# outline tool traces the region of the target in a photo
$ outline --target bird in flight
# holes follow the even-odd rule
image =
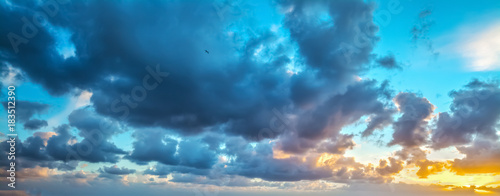
[[[206,53],[209,54],[209,51],[205,50]]]

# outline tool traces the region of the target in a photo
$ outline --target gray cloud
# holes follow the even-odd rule
[[[249,31],[241,31],[239,37],[249,37],[243,43],[235,42],[221,35],[231,23],[242,18],[238,16],[229,16],[221,20],[209,2],[193,4],[174,2],[147,3],[131,2],[118,3],[95,1],[62,4],[56,16],[48,18],[51,25],[67,29],[72,34],[70,42],[74,44],[76,56],[65,59],[53,54],[54,38],[46,28],[40,28],[35,38],[29,40],[29,44],[22,44],[18,53],[5,60],[23,70],[29,78],[45,87],[51,94],[58,95],[70,92],[74,88],[93,91],[92,100],[96,113],[122,120],[135,127],[160,127],[173,130],[184,135],[190,135],[202,132],[221,130],[230,135],[240,135],[252,140],[260,140],[259,131],[268,125],[273,114],[270,110],[292,104],[300,114],[312,104],[321,104],[353,83],[355,77],[359,72],[367,70],[372,50],[378,39],[375,35],[377,29],[372,16],[374,5],[359,1],[324,1],[310,2],[288,1],[279,2],[280,7],[294,6],[293,11],[285,15],[283,23],[292,36],[288,43],[278,43],[278,34],[254,27]],[[150,74],[145,66],[171,74],[161,80],[150,77],[149,83],[158,85],[154,90],[148,91],[145,100],[138,103],[134,96],[127,97],[137,85],[143,84],[143,79]],[[297,42],[299,54],[294,57],[304,64],[304,70],[298,75],[288,76],[284,64],[291,61],[285,49],[293,42]],[[7,28],[0,32],[16,32],[24,25],[16,20],[3,21]],[[263,54],[271,57],[267,64],[254,58],[255,51],[263,45]],[[20,9],[11,9],[1,13],[9,13],[9,17],[21,17],[27,13]],[[318,23],[315,10],[326,14],[330,17],[324,24]],[[6,51],[12,51],[10,42],[3,40],[0,45]],[[355,51],[346,54],[346,45],[354,47]],[[210,56],[202,52],[208,45],[211,49]],[[300,136],[305,136],[304,127],[299,126]],[[313,10],[317,5],[321,5],[325,9]],[[141,29],[141,31],[130,31],[130,29]],[[198,10],[181,12],[177,10]],[[27,5],[19,3],[21,7]]]
[[[23,125],[24,129],[29,130],[37,130],[43,127],[49,126],[48,125],[47,121],[38,119],[30,119]]]
[[[394,122],[393,127],[394,128],[393,139],[388,145],[394,145],[398,144],[404,147],[410,147],[419,146],[427,142],[428,134],[428,130],[427,126],[433,112],[435,108],[426,98],[417,96],[415,93],[399,93],[394,99],[394,101],[397,105],[399,110],[403,115]]]
[[[47,112],[50,106],[47,104],[36,102],[26,101],[16,100],[16,120],[23,123],[26,122],[31,119],[34,115],[39,114],[37,115]],[[6,111],[8,108],[7,104],[4,101],[2,105]]]
[[[289,116],[298,117],[284,132],[277,132],[269,137],[276,139],[281,149],[290,153],[302,153],[312,150],[341,154],[355,146],[351,136],[338,133],[342,128],[368,116],[372,119],[363,134],[370,135],[375,129],[381,129],[390,124],[394,108],[388,103],[392,93],[386,81],[380,85],[371,80],[355,81],[358,75],[368,70],[375,44],[379,39],[376,35],[378,28],[373,22],[374,4],[361,1],[279,1],[279,7],[294,7],[290,13],[285,14],[283,23],[291,38],[283,43],[279,34],[250,24],[248,31],[238,27],[240,16],[229,16],[221,20],[210,2],[187,3],[175,2],[104,2],[91,0],[62,5],[55,16],[48,18],[50,25],[67,30],[72,34],[69,41],[75,46],[75,56],[65,59],[53,52],[54,45],[57,41],[47,27],[39,28],[36,37],[21,45],[17,54],[12,50],[10,42],[0,37],[0,48],[8,58],[2,59],[25,72],[32,82],[42,85],[51,95],[63,95],[76,89],[92,91],[92,106],[73,111],[68,118],[69,124],[57,128],[57,134],[48,139],[46,147],[40,139],[32,139],[32,157],[54,162],[79,161],[117,163],[122,157],[140,165],[156,162],[161,166],[147,172],[154,174],[203,174],[222,167],[217,155],[226,154],[234,159],[227,163],[225,174],[268,180],[287,181],[313,180],[334,177],[334,181],[356,180],[364,181],[373,176],[363,173],[366,168],[347,159],[334,175],[328,168],[315,168],[312,159],[305,163],[299,158],[273,159],[273,145],[259,142],[267,138],[258,134],[276,116],[272,109],[290,106]],[[109,141],[112,136],[125,131],[127,125],[136,129],[132,152],[125,152]],[[26,9],[11,9],[0,7],[0,18],[20,18],[34,11],[43,11],[32,2],[18,2],[18,6]],[[3,20],[0,35],[19,31],[24,25],[20,20]],[[144,99],[138,99],[137,88],[145,87],[144,82],[157,87],[145,92]],[[293,61],[302,69],[299,74],[289,75],[287,65]],[[240,43],[227,36],[227,29],[237,28],[233,33],[245,38]],[[78,143],[70,132],[70,128],[76,128],[81,139]],[[78,153],[74,157],[70,152],[89,148],[93,149],[87,154]],[[357,165],[357,170],[350,172],[343,172],[349,163]],[[270,59],[265,62],[253,55],[258,52]],[[326,15],[326,20],[317,20],[321,14]],[[376,177],[376,181],[388,181],[383,177]],[[218,134],[219,139],[210,137],[210,133]],[[210,55],[202,52],[209,47]],[[156,77],[168,72],[168,77]]]
[[[330,98],[313,110],[306,111],[300,114],[296,121],[296,131],[287,132],[281,139],[279,144],[283,150],[289,152],[302,153],[317,146],[317,141],[326,138],[330,138],[335,140],[341,128],[357,121],[364,116],[370,116],[376,119],[382,118],[382,120],[371,121],[367,130],[372,131],[376,128],[381,128],[385,125],[388,125],[389,118],[395,110],[387,102],[388,97],[390,97],[392,92],[388,88],[386,82],[377,87],[376,81],[371,81],[362,81],[347,87],[344,93],[338,94]]]
[[[498,82],[485,82],[475,79],[466,85],[463,89],[452,91],[449,94],[453,101],[450,107],[450,111],[446,112],[440,113],[435,126],[436,126],[432,133],[432,147],[436,149],[445,148],[449,146],[466,144],[471,142],[474,135],[494,140],[498,139],[497,131],[498,123],[500,119],[500,86]]]
[[[479,138],[474,141],[471,146],[465,146],[457,147],[459,152],[466,155],[466,157],[462,159],[455,159],[451,164],[451,171],[455,172],[460,175],[469,174],[485,173],[500,174],[500,142],[482,138]]]
[[[138,132],[138,131],[134,133],[136,140],[134,143],[134,150],[127,158],[130,160],[139,164],[146,164],[151,161],[156,161],[168,165],[176,165],[196,168],[201,169],[206,169],[210,168],[215,164],[217,157],[214,151],[210,150],[208,145],[196,139],[179,141],[173,139],[165,135],[165,133],[161,131],[144,131]]]
[[[134,173],[135,173],[136,170],[132,169],[129,169],[124,167],[120,168],[115,165],[116,166],[112,166],[108,167],[104,166],[103,168],[100,168],[100,170],[103,174],[104,173],[115,175],[128,175]]]
[[[394,54],[391,53],[385,56],[378,57],[375,61],[378,66],[388,69],[402,69],[402,67],[400,63],[396,61]]]

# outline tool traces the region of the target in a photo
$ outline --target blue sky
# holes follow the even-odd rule
[[[257,193],[276,195],[309,192],[314,195],[333,194],[355,195],[379,190],[381,194],[443,194],[442,189],[451,189],[453,193],[498,193],[500,98],[500,34],[500,1],[421,1],[401,0],[353,1],[209,1],[151,1],[147,2],[49,1],[0,2],[1,16],[9,20],[1,22],[0,60],[1,64],[1,97],[6,100],[7,86],[15,84],[18,103],[19,173],[27,177],[17,193],[21,195],[65,195],[70,188],[81,190],[92,187],[97,195],[121,194],[105,188],[120,186],[153,195],[169,192],[194,196],[198,190],[218,190],[216,194],[241,195]],[[0,110],[0,124],[7,124],[7,114],[3,106]],[[35,16],[47,16],[42,24],[38,24]]]

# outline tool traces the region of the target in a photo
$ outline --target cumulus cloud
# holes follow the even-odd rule
[[[36,38],[30,40],[29,44],[22,44],[15,55],[11,44],[4,39],[0,45],[9,57],[8,61],[13,67],[21,69],[33,81],[42,85],[51,95],[60,95],[78,89],[92,92],[91,98],[92,106],[75,110],[68,116],[69,126],[77,128],[83,140],[78,142],[63,126],[47,142],[48,156],[58,160],[66,160],[68,149],[77,150],[94,139],[99,141],[89,155],[69,159],[93,162],[117,162],[120,154],[138,165],[156,161],[173,169],[187,168],[208,169],[216,165],[218,153],[227,153],[238,157],[234,165],[227,166],[231,174],[274,180],[290,181],[328,177],[331,173],[310,167],[297,158],[278,160],[272,158],[272,145],[261,146],[262,155],[251,159],[245,158],[254,152],[247,140],[258,141],[265,139],[260,133],[276,116],[273,109],[291,106],[284,118],[298,118],[296,122],[286,127],[287,131],[276,132],[268,137],[277,139],[284,152],[303,153],[312,149],[322,152],[342,154],[353,147],[352,136],[338,135],[342,127],[353,123],[366,116],[371,119],[366,135],[387,125],[394,110],[387,101],[391,96],[386,82],[379,86],[375,80],[355,81],[355,76],[369,68],[373,49],[379,38],[375,35],[378,29],[373,22],[374,4],[358,1],[318,1],[314,2],[282,1],[277,4],[281,7],[293,7],[283,18],[284,29],[290,32],[290,38],[286,41],[275,32],[255,27],[250,31],[238,29],[226,34],[237,34],[245,39],[236,42],[224,34],[241,16],[229,16],[221,20],[211,3],[205,2],[190,4],[175,2],[146,3],[132,2],[117,3],[96,1],[76,2],[59,10],[58,14],[48,19],[48,24],[71,33],[70,42],[75,46],[75,55],[66,58],[53,54],[54,39],[48,26],[39,28]],[[234,150],[229,147],[223,152],[215,145],[204,138],[193,136],[207,132],[219,133],[227,137],[243,137],[240,152],[224,152]],[[133,150],[129,155],[107,140],[124,129],[115,119],[135,128]],[[190,139],[181,140],[166,136],[164,131],[149,132],[142,129],[161,128]],[[22,28],[23,24],[14,20],[2,22],[10,28],[0,30],[6,33]],[[10,17],[21,17],[26,14],[24,9],[8,9],[1,13]],[[300,64],[300,73],[289,75],[287,66],[290,62]],[[298,54],[288,53],[287,47],[294,48]],[[247,163],[265,162],[266,167]],[[208,45],[211,51],[209,55],[203,52]],[[327,15],[326,20],[318,20],[319,15]],[[18,3],[18,7],[29,7],[24,3]],[[274,174],[267,171],[282,169]],[[258,57],[270,58],[265,61]]]
[[[230,155],[236,155],[236,158],[233,163],[229,164],[226,169],[228,174],[234,174],[252,178],[259,178],[270,181],[289,181],[314,180],[329,177],[332,175],[331,171],[325,168],[314,166],[314,159],[309,159],[304,162],[302,158],[293,157],[285,159],[274,159],[272,147],[269,143],[259,143],[254,147],[250,144],[241,140],[240,138],[233,138],[225,143],[226,145],[226,152]]]
[[[102,170],[102,171],[109,174],[118,175],[126,175],[130,174],[135,173],[135,170],[133,169],[129,169],[124,167],[120,168],[117,166],[116,165],[108,167],[104,166]]]
[[[468,174],[483,173],[487,173],[500,174],[500,142],[484,139],[476,139],[471,146],[465,146],[457,147],[460,153],[467,155],[462,159],[455,159],[451,164],[450,170],[455,172],[460,175]]]
[[[23,125],[24,129],[29,130],[37,130],[43,127],[49,126],[48,125],[47,121],[38,119],[30,119]]]
[[[398,160],[392,157],[389,157],[388,160],[390,161],[384,160],[385,159],[380,160],[379,165],[376,169],[378,173],[385,176],[387,175],[391,175],[399,173],[404,167],[404,162],[400,160]]]
[[[436,174],[440,172],[444,171],[445,167],[446,167],[446,163],[437,161],[421,160],[416,163],[416,166],[420,167],[416,174],[420,178],[426,178],[430,175]]]
[[[78,163],[74,161],[70,160],[61,161],[50,154],[47,149],[48,138],[45,136],[52,136],[52,134],[40,134],[40,132],[35,132],[33,137],[28,137],[25,141],[21,142],[21,140],[17,139],[16,146],[17,146],[16,165],[21,170],[24,168],[28,168],[45,167],[51,169],[56,169],[63,171],[70,170],[74,170]],[[9,148],[8,143],[6,143],[1,145],[4,149],[3,154]],[[5,162],[5,166],[7,166],[9,162]],[[2,161],[7,161],[5,155],[5,160],[0,159]],[[64,146],[59,147],[64,149]]]
[[[216,181],[229,176],[232,185],[251,185],[255,183],[247,180],[256,178],[268,181],[302,181],[324,179],[329,182],[388,183],[402,170],[405,161],[420,167],[418,175],[423,177],[438,172],[442,167],[441,163],[428,161],[420,151],[402,152],[399,158],[382,159],[378,165],[360,163],[344,154],[355,146],[354,135],[341,133],[342,128],[366,118],[367,126],[361,134],[365,137],[392,124],[395,131],[390,145],[401,145],[406,150],[419,147],[428,141],[428,124],[435,107],[425,98],[412,93],[400,93],[394,99],[397,109],[391,103],[393,96],[388,83],[354,78],[370,68],[375,45],[379,39],[376,35],[378,28],[373,22],[374,4],[360,0],[346,1],[279,1],[276,5],[286,9],[282,23],[288,37],[282,37],[281,33],[250,25],[251,31],[239,28],[242,17],[234,15],[221,19],[211,2],[185,3],[174,1],[150,2],[107,2],[90,0],[61,6],[58,14],[48,19],[48,26],[39,27],[36,37],[13,52],[10,41],[0,38],[1,59],[27,75],[33,82],[41,85],[52,95],[61,95],[78,89],[86,100],[90,97],[91,104],[84,101],[68,117],[68,124],[56,127],[53,133],[37,133],[20,143],[20,164],[26,168],[45,167],[73,171],[79,161],[95,163],[115,163],[125,159],[140,165],[156,165],[144,171],[146,175],[163,178],[170,175],[173,182],[188,182],[212,184]],[[27,128],[41,129],[47,122],[31,118],[48,110],[48,105],[34,102],[21,101],[19,113]],[[49,26],[70,31],[69,41],[74,45],[74,55],[66,56],[54,55],[55,39]],[[443,112],[432,138],[433,145],[459,144],[469,133],[450,136],[441,119],[446,119]],[[16,2],[14,7],[0,6],[0,18],[20,18],[41,8],[28,9],[32,3]],[[112,142],[112,137],[129,129],[134,129],[132,151],[127,153]],[[119,179],[136,171],[131,168],[101,167],[100,178]],[[22,20],[3,20],[0,35],[22,29]],[[424,22],[412,30],[414,41],[426,40],[430,24]],[[392,54],[375,59],[380,66],[393,69],[401,67]],[[484,126],[471,133],[492,134],[493,119],[483,119]],[[62,178],[75,179],[86,179],[87,174],[69,173]],[[267,126],[274,132],[266,137],[260,133]],[[290,156],[276,158],[277,149]],[[426,10],[418,17],[424,20],[431,12]],[[457,91],[451,94],[457,98],[467,91]],[[236,41],[230,35],[236,34],[243,39]],[[398,109],[402,116],[393,122]],[[453,108],[460,108],[462,103],[457,101]],[[288,109],[277,114],[277,107]],[[484,112],[497,113],[492,107]],[[210,54],[203,53],[209,46]],[[290,66],[296,66],[297,70],[290,70]]]
[[[397,105],[398,109],[403,115],[394,122],[393,127],[394,128],[393,139],[388,145],[394,145],[398,144],[404,147],[412,147],[419,146],[425,143],[428,137],[427,123],[428,123],[435,108],[426,98],[417,96],[415,93],[407,93],[403,92],[398,94],[394,99],[395,104]]]
[[[365,63],[369,62],[370,58],[370,54],[375,44],[379,39],[375,34],[378,29],[373,22],[373,5],[360,1],[330,1],[322,2],[316,1],[310,2],[288,1],[281,1],[281,7],[293,7],[293,10],[285,15],[284,23],[285,27],[289,29],[291,39],[295,41],[299,46],[299,50],[307,66],[307,70],[292,78],[291,89],[291,99],[297,105],[304,107],[315,104],[325,96],[337,91],[345,86],[346,81],[353,80],[353,76],[358,72],[367,69]],[[323,22],[317,19],[323,14],[329,17]]]
[[[472,141],[473,136],[478,136],[494,140],[498,139],[497,131],[498,123],[500,119],[500,84],[496,81],[486,82],[475,79],[465,85],[463,89],[451,91],[449,94],[453,101],[450,107],[450,111],[446,112],[440,113],[435,128],[432,133],[432,144],[433,148],[438,149],[444,148],[449,146],[466,144]]]
[[[40,28],[36,38],[31,40],[29,44],[21,45],[19,52],[8,60],[13,66],[21,69],[34,81],[41,84],[53,95],[65,94],[75,88],[93,91],[91,100],[97,113],[126,121],[136,127],[160,127],[173,130],[186,135],[222,129],[231,135],[241,135],[248,139],[259,140],[259,131],[268,125],[273,115],[272,110],[293,103],[299,113],[306,106],[319,103],[340,92],[353,81],[354,75],[366,69],[373,48],[378,39],[375,35],[377,29],[372,16],[374,5],[359,1],[338,1],[312,2],[282,1],[279,6],[295,8],[284,17],[284,26],[291,34],[290,42],[297,42],[300,55],[292,56],[284,52],[285,43],[278,42],[279,34],[254,28],[251,34],[245,31],[235,31],[247,39],[236,43],[228,37],[220,36],[234,20],[239,20],[238,16],[230,16],[221,21],[210,3],[187,4],[178,2],[146,3],[131,2],[105,3],[98,1],[84,2],[74,2],[75,6],[67,6],[48,21],[51,25],[66,29],[72,33],[71,40],[75,47],[75,56],[64,59],[53,55],[53,38],[47,28]],[[304,63],[302,73],[289,77],[285,64],[290,62],[291,56]],[[143,85],[144,79],[155,89],[146,91],[145,98],[138,103],[136,87]],[[317,21],[316,11],[330,16],[324,24]],[[262,51],[262,55],[270,56],[271,60],[263,62],[255,57],[256,51]],[[12,17],[21,16],[25,13],[20,8],[7,11]],[[22,24],[14,21],[5,21],[6,25],[14,29],[20,29]],[[12,51],[10,42],[1,42],[5,51]],[[210,56],[198,51],[203,51],[207,45],[212,46]],[[196,12],[179,12],[175,10],[199,10]],[[170,74],[165,78],[156,77],[166,72]],[[351,51],[346,55],[346,44]],[[97,15],[95,9],[104,11]],[[189,37],[197,37],[196,43]],[[141,31],[132,31],[128,29],[141,29]],[[161,17],[163,21],[153,20]],[[122,15],[131,15],[127,19]],[[181,23],[176,18],[183,18]]]
[[[36,132],[31,136],[27,138],[23,141],[17,140],[16,146],[18,146],[17,165],[21,168],[25,168],[46,167],[51,169],[56,168],[62,171],[67,170],[74,170],[78,165],[78,161],[84,161],[96,163],[103,162],[115,163],[119,161],[121,155],[128,154],[109,141],[110,135],[100,129],[95,129],[89,130],[85,128],[98,127],[94,124],[101,122],[94,120],[88,121],[84,120],[91,117],[83,115],[87,111],[83,108],[81,112],[83,119],[77,122],[70,120],[76,128],[80,129],[80,134],[83,139],[78,142],[76,137],[72,135],[70,130],[74,127],[65,124],[54,128],[54,132]],[[8,150],[6,142],[2,144],[4,150]]]
[[[100,175],[97,177],[104,178],[115,180],[119,180],[123,179],[123,176],[135,173],[136,170],[132,169],[129,169],[124,167],[120,168],[116,165],[108,167],[104,166],[103,168],[99,168]]]
[[[315,148],[318,142],[329,137],[331,141],[335,141],[342,127],[354,123],[364,116],[370,116],[375,119],[381,120],[372,121],[365,132],[372,132],[376,128],[381,128],[388,124],[389,117],[394,111],[393,107],[387,103],[387,98],[391,96],[391,92],[388,88],[386,82],[377,87],[376,81],[362,81],[347,87],[346,91],[331,97],[315,109],[306,111],[300,114],[295,123],[296,131],[284,133],[279,143],[281,149],[287,152],[302,153]]]
[[[47,112],[50,106],[47,104],[36,102],[17,100],[16,101],[16,118],[19,122],[24,123],[28,121],[35,115],[39,115],[44,113]],[[2,104],[5,110],[9,109],[8,108],[7,104],[5,102]]]
[[[318,160],[317,164],[320,166],[326,167],[332,170],[333,174],[332,177],[325,179],[332,182],[343,183],[355,184],[360,183],[373,183],[377,184],[384,183],[389,183],[394,179],[393,175],[399,173],[402,162],[395,159],[389,166],[384,160],[380,162],[379,167],[372,164],[363,164],[356,161],[354,157],[345,157],[341,155],[335,155],[323,154]]]
[[[34,134],[33,132],[33,137],[39,137],[45,142],[45,146],[49,138],[55,135],[58,135],[54,132],[35,132]]]
[[[431,161],[427,159],[427,152],[421,149],[421,147],[415,146],[413,147],[405,147],[401,150],[400,150],[395,153],[397,157],[401,160],[406,161],[406,165],[413,165],[419,168],[415,174],[420,178],[426,178],[430,175],[436,174],[440,172],[444,171],[445,167],[447,167],[447,163],[442,161]]]
[[[71,142],[75,138],[69,133],[70,126],[66,125],[60,125],[56,130],[57,135],[52,137],[47,141],[46,152],[52,157],[57,160],[66,161],[64,162],[75,160],[82,160],[90,162],[107,162],[116,163],[119,159],[119,155],[127,154],[126,152],[106,140],[97,138],[92,134],[87,135],[81,142]]]
[[[221,141],[217,145],[226,147],[210,150],[204,147],[207,144],[196,144],[197,142],[190,142],[190,147],[179,145],[179,151],[190,150],[190,153],[179,153],[173,156],[169,153],[154,157],[156,161],[161,162],[161,157],[166,157],[173,158],[176,162],[165,163],[156,165],[155,167],[147,170],[143,173],[153,175],[164,176],[171,174],[186,174],[203,175],[210,178],[222,179],[225,175],[237,175],[252,178],[259,178],[269,181],[289,181],[312,180],[319,179],[331,176],[331,171],[325,168],[316,168],[314,165],[315,161],[312,157],[304,162],[303,158],[293,157],[282,159],[275,159],[273,156],[273,146],[267,142],[251,143],[240,137],[226,137],[225,141]],[[218,161],[212,159],[218,156],[205,156],[205,154],[216,154],[226,156]],[[188,156],[193,160],[200,160],[195,164],[183,160]],[[152,152],[151,149],[145,151],[141,151],[137,148],[131,156],[131,158],[139,159],[133,156],[135,152]],[[144,153],[149,157],[153,157],[151,153]],[[165,145],[162,147],[168,149]],[[174,151],[176,146],[173,146]]]
[[[354,141],[351,139],[355,136],[353,135],[344,135],[340,134],[335,140],[328,140],[324,141],[318,145],[317,150],[317,152],[324,153],[324,152],[334,154],[343,154],[348,150],[352,150],[355,145]]]
[[[86,138],[94,136],[98,136],[97,140],[105,140],[109,139],[112,135],[123,132],[125,131],[126,127],[121,125],[120,123],[112,119],[106,118],[105,116],[101,116],[95,113],[91,107],[82,107],[84,108],[77,109],[71,112],[68,117],[69,125],[76,128],[80,131],[79,135]]]
[[[139,164],[146,164],[151,161],[156,161],[168,165],[175,165],[205,169],[211,168],[217,160],[216,152],[209,149],[209,145],[194,138],[181,141],[178,141],[166,135],[161,131],[137,131],[134,135],[136,139],[133,145],[135,150],[127,157],[130,160]]]

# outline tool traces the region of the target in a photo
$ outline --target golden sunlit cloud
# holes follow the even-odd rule
[[[445,170],[432,175],[427,176],[427,178],[420,178],[416,173],[419,167],[413,166],[408,166],[399,173],[399,174],[395,176],[396,182],[401,182],[411,184],[429,185],[432,184],[446,185],[461,186],[483,186],[494,187],[500,184],[500,176],[496,175],[488,174],[476,174],[458,175],[455,173],[448,170]]]

